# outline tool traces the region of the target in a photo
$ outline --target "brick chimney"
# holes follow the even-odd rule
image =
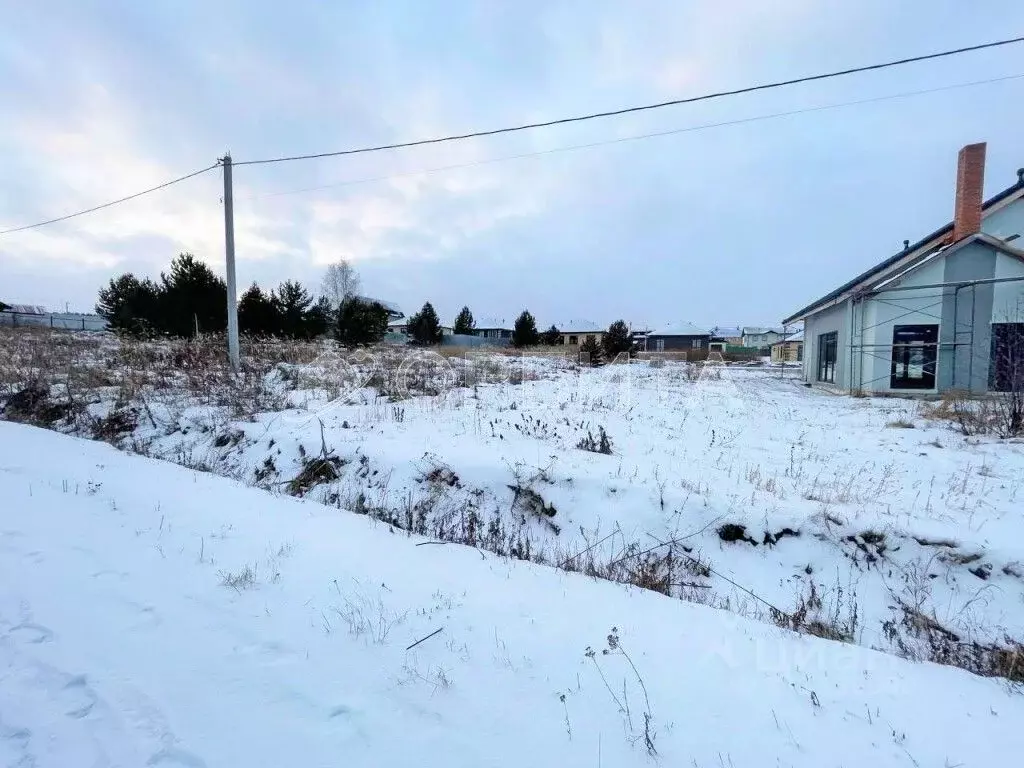
[[[982,142],[965,146],[959,151],[957,174],[954,221],[952,241],[956,242],[964,237],[980,232],[981,227],[983,199],[984,171],[986,152],[986,143]]]

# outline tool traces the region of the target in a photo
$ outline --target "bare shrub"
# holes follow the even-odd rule
[[[579,449],[602,454],[609,455],[613,454],[612,443],[603,426],[598,425],[598,433],[596,437],[588,430],[587,435],[580,440],[576,446]]]
[[[770,608],[770,618],[779,626],[801,633],[842,642],[851,642],[855,640],[859,622],[858,608],[855,595],[851,595],[848,604],[844,599],[845,595],[842,587],[838,585],[830,605],[826,607],[813,581],[809,585],[807,593],[799,595],[796,606],[790,614],[774,607]]]
[[[240,570],[234,573],[226,571],[221,571],[219,575],[221,579],[220,584],[234,589],[238,591],[249,589],[255,586],[256,582],[256,572],[254,568],[247,564]]]

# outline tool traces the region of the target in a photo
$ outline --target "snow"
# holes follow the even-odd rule
[[[1013,764],[1024,745],[1024,699],[995,679],[790,632],[722,610],[454,545],[437,544],[313,501],[274,495],[231,479],[117,451],[110,445],[0,422],[0,765],[11,766],[608,766],[984,766]],[[830,444],[854,472],[869,447],[882,462],[924,437],[910,430],[885,432],[877,404],[829,399],[758,380],[759,406],[744,429],[718,425],[713,448],[695,410],[669,409],[632,420],[598,411],[628,459],[579,452],[563,463],[579,480],[558,499],[580,521],[598,516],[591,503],[602,499],[603,514],[625,523],[651,501],[649,480],[626,483],[638,460],[660,467],[661,477],[719,486],[723,504],[738,491],[745,507],[750,489],[718,466],[723,445],[740,447],[770,475],[791,460],[749,436],[773,413],[779,445],[801,433],[800,456]],[[498,476],[490,446],[500,446],[507,461],[546,459],[554,450],[505,426],[506,441],[472,428],[474,408],[450,410],[424,402],[400,422],[373,420],[368,405],[324,414],[327,439],[339,449],[391,454],[393,469],[425,447],[443,453],[476,481]],[[935,500],[930,517],[918,502],[909,519],[987,542],[1003,554],[1017,546],[1006,514],[1010,466],[988,445],[930,451],[927,463],[937,475],[970,454],[996,473],[973,520],[987,520],[983,531],[966,530]],[[760,569],[764,588],[779,548],[736,548],[732,565]],[[526,405],[525,387],[571,395],[564,380],[519,384],[516,402]],[[884,494],[893,501],[913,496],[901,469]],[[731,395],[715,383],[704,406],[721,410]],[[244,429],[306,432],[308,427],[274,425],[269,417]],[[647,711],[658,757],[649,756],[642,736]],[[630,501],[614,507],[605,488],[616,481]],[[848,441],[866,422],[875,427],[873,440]],[[360,408],[364,419],[346,432],[337,424]],[[679,439],[644,445],[661,428]],[[756,519],[766,512],[755,503],[746,514]],[[798,503],[777,516],[802,514]],[[619,640],[606,655],[613,626]],[[550,398],[532,407],[552,409]]]
[[[993,643],[1024,636],[1024,443],[958,436],[947,423],[923,418],[921,407],[912,401],[837,397],[757,368],[707,368],[718,377],[692,381],[684,365],[636,365],[581,369],[558,359],[483,357],[438,361],[427,356],[404,370],[409,381],[423,371],[450,384],[474,366],[505,366],[506,384],[444,389],[441,394],[395,400],[363,387],[331,401],[309,371],[270,377],[293,407],[240,421],[226,408],[150,403],[153,424],[146,419],[121,443],[132,450],[235,477],[280,494],[325,447],[339,460],[338,479],[308,489],[307,497],[347,510],[359,510],[435,537],[467,541],[463,531],[472,528],[481,547],[496,549],[481,538],[492,523],[503,531],[502,548],[542,562],[563,563],[584,552],[601,564],[673,539],[711,572],[691,567],[682,596],[769,620],[771,606],[792,613],[814,592],[822,599],[821,613],[846,626],[853,642],[906,655],[907,638],[891,636],[908,606],[933,618],[965,640]],[[523,509],[524,488],[555,510],[551,518]],[[610,456],[579,448],[588,440],[598,442],[601,429],[611,439]],[[724,542],[718,532],[726,524],[746,527],[741,541]]]

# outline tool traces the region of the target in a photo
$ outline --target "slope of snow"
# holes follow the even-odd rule
[[[947,667],[912,663],[859,647],[797,635],[729,613],[460,546],[432,544],[314,502],[274,496],[227,479],[119,452],[107,445],[8,423],[0,427],[0,766],[78,766],[617,766],[988,766],[1013,764],[1024,748],[1024,701],[999,682]],[[649,756],[643,736],[646,712],[658,755]],[[613,626],[620,641],[606,655]],[[407,646],[439,629],[439,633],[407,651]]]
[[[440,395],[391,401],[366,388],[333,401],[303,379],[316,380],[309,365],[267,386],[282,386],[293,407],[237,421],[226,409],[156,402],[124,444],[162,458],[215,471],[281,492],[325,446],[342,462],[337,479],[309,489],[306,497],[400,521],[423,518],[423,531],[467,528],[468,510],[478,517],[477,531],[496,520],[536,558],[558,563],[587,548],[599,563],[679,537],[713,573],[685,575],[699,599],[758,615],[766,609],[734,584],[749,588],[773,605],[790,612],[814,590],[825,614],[847,626],[856,641],[869,647],[903,650],[892,638],[891,623],[903,620],[903,605],[926,614],[966,639],[989,643],[1024,637],[1024,443],[959,436],[944,423],[923,419],[915,402],[837,397],[755,369],[720,368],[720,379],[690,380],[686,366],[608,366],[598,370],[566,368],[555,361],[527,358],[502,364],[526,367],[523,383],[445,389]],[[520,512],[516,487],[529,487],[557,512],[548,520]],[[611,438],[611,455],[579,449],[580,441],[598,436],[601,429]],[[723,524],[746,526],[746,539],[726,544],[717,534]],[[786,529],[800,534],[765,543]]]

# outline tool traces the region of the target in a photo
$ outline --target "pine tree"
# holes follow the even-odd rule
[[[335,322],[335,312],[328,297],[322,295],[307,313],[306,322],[306,338],[313,339],[325,335]]]
[[[511,342],[514,347],[521,348],[538,345],[540,338],[537,329],[535,320],[533,316],[528,310],[524,310],[515,321]]]
[[[238,306],[239,328],[241,333],[259,337],[276,336],[280,331],[280,319],[275,305],[270,295],[264,292],[254,283],[241,295]]]
[[[377,302],[365,302],[356,297],[349,297],[344,299],[338,311],[338,317],[335,329],[335,336],[340,343],[347,347],[363,346],[378,343],[385,337],[389,317],[386,309]]]
[[[409,332],[415,345],[427,346],[441,343],[442,333],[438,316],[430,302],[426,302],[420,311],[411,317],[409,321]]]
[[[130,273],[126,273],[116,278],[111,279],[108,286],[100,289],[95,311],[107,320],[111,329],[124,334],[136,336],[149,336],[157,329],[160,297],[158,287],[150,279],[140,280]]]
[[[540,334],[540,340],[543,345],[550,346],[554,346],[560,344],[562,340],[562,335],[555,325],[552,326]]]
[[[475,329],[475,320],[468,306],[464,306],[459,313],[454,322],[453,331],[455,334],[472,335]]]
[[[579,355],[581,364],[588,364],[593,367],[601,366],[603,363],[601,346],[593,335],[588,335],[579,348]]]
[[[213,273],[209,267],[189,253],[182,253],[171,262],[169,274],[161,274],[159,309],[156,322],[157,328],[175,336],[193,336],[198,328],[201,333],[224,332],[226,325],[227,298],[225,282]]]
[[[307,313],[313,301],[311,296],[297,281],[285,280],[276,291],[272,293],[272,300],[274,304],[279,318],[281,335],[287,338],[307,338]]]
[[[605,358],[614,361],[618,355],[624,352],[629,352],[633,349],[632,335],[626,323],[622,320],[617,320],[611,324],[602,339],[602,348]]]

